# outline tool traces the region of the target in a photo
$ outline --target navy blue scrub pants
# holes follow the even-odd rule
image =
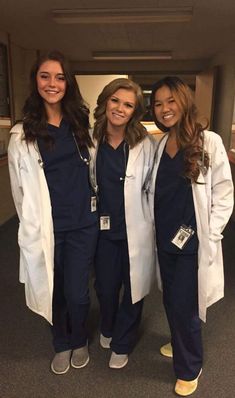
[[[132,304],[131,294],[128,245],[126,240],[110,240],[100,238],[98,242],[95,261],[95,270],[96,274],[95,287],[100,306],[101,316],[101,326],[100,324],[101,333],[106,337],[112,337],[111,350],[118,354],[129,354],[133,349],[136,343],[137,337],[137,330],[140,322],[143,305],[143,299],[136,303]],[[123,294],[120,301],[120,292],[123,285]]]
[[[85,346],[88,338],[86,327],[86,322],[88,314],[90,301],[89,296],[89,275],[94,255],[97,238],[97,223],[84,228],[69,231],[61,232],[55,232],[55,247],[54,270],[53,312],[53,322],[52,331],[54,348],[56,352],[60,352]]]
[[[182,379],[187,381],[195,379],[198,375],[202,367],[202,358],[203,356],[201,330],[201,321],[198,315],[198,258],[197,254],[191,254],[187,255],[181,254],[170,254],[160,250],[158,254],[160,268],[163,285],[163,301],[167,316],[171,333],[173,352],[173,364],[175,372],[177,378]]]

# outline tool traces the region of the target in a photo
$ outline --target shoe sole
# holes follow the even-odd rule
[[[70,367],[70,363],[68,366],[64,371],[56,371],[51,363],[51,370],[54,374],[59,375],[61,375],[67,373]]]
[[[76,369],[80,368],[84,368],[89,362],[90,358],[89,359],[89,355],[87,359],[82,365],[76,365],[72,362],[72,358],[71,361],[71,366]]]
[[[109,364],[109,367],[112,369],[120,369],[126,366],[128,362],[128,358],[129,359],[128,357],[125,362],[120,366],[112,365]]]

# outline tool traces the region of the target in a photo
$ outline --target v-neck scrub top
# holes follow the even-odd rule
[[[192,191],[191,181],[187,178],[183,176],[184,166],[184,152],[180,149],[172,159],[164,149],[160,162],[157,174],[155,191],[154,204],[155,221],[157,244],[158,248],[170,253],[181,254],[179,253],[188,254],[196,253],[198,248],[198,243],[196,227],[196,222]],[[175,246],[171,241],[182,224],[187,226],[191,226],[195,233],[186,244],[182,250]]]
[[[49,190],[52,208],[52,212],[54,231],[63,231],[86,227],[96,222],[97,218],[96,212],[91,212],[91,205],[92,189],[89,182],[89,168],[82,158],[89,158],[88,150],[86,147],[80,148],[81,156],[80,156],[69,124],[63,119],[59,127],[48,124],[48,132],[54,139],[54,145],[50,150],[45,146],[45,142],[41,139],[38,140],[38,145],[44,165],[44,170]]]
[[[96,164],[96,168],[98,189],[98,200],[99,216],[109,216],[110,220],[110,230],[101,230],[100,233],[102,238],[117,240],[118,239],[126,239],[126,224],[125,219],[124,196],[124,183],[129,151],[126,142],[124,141],[115,149],[107,142],[105,141],[99,145]]]

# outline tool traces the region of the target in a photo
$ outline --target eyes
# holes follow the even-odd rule
[[[175,103],[175,102],[174,98],[169,98],[168,100],[164,101],[160,102],[162,101],[155,101],[154,106],[156,108],[158,108],[165,105],[170,105],[174,103]]]
[[[111,97],[110,100],[111,103],[116,104],[122,104],[128,108],[130,109],[134,109],[135,107],[136,106],[132,103],[128,102],[125,102],[121,103],[123,102],[118,99],[120,98],[115,97]]]
[[[41,79],[47,81],[45,80],[49,80],[51,79],[51,75],[50,74],[45,72],[41,72],[40,74],[39,72],[39,76]],[[58,74],[54,76],[55,80],[60,81],[65,81],[65,75],[61,73],[62,74]]]

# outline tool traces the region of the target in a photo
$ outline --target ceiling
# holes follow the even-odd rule
[[[144,76],[146,83],[153,78],[154,74],[178,73],[189,77],[207,68],[216,57],[221,54],[230,54],[235,55],[235,0],[121,0],[117,1],[109,0],[15,0],[0,0],[0,31],[8,32],[12,43],[27,49],[36,49],[41,50],[58,49],[64,52],[71,60],[75,73],[112,73],[116,72],[134,74],[139,81]],[[165,7],[175,8],[192,7],[192,19],[188,22],[144,22],[139,18],[130,22],[113,22],[108,16],[102,23],[89,21],[85,23],[58,23],[53,19],[52,10],[71,9],[110,9],[110,16],[113,9],[127,10],[135,12],[140,8],[150,12]],[[93,52],[106,52],[109,51],[124,51],[128,53],[135,52],[157,51],[172,52],[172,60],[120,61],[97,61],[92,58]]]

